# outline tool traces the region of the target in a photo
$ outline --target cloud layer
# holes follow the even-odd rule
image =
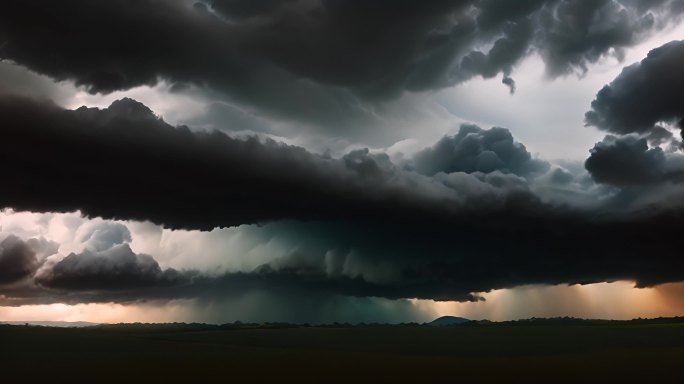
[[[286,299],[310,292],[337,297],[377,297],[391,299],[412,298],[465,301],[479,300],[473,293],[530,284],[568,284],[626,280],[635,281],[641,288],[684,279],[684,261],[676,250],[677,226],[682,214],[671,211],[657,216],[624,219],[568,221],[534,220],[504,224],[498,216],[498,222],[442,226],[433,223],[410,226],[387,223],[373,227],[336,222],[278,222],[256,229],[256,243],[268,244],[278,237],[279,245],[268,253],[270,258],[255,267],[222,271],[163,268],[151,256],[133,252],[128,243],[114,244],[102,251],[87,248],[77,253],[39,258],[29,246],[30,242],[11,237],[3,241],[3,248],[23,250],[18,253],[25,262],[12,264],[29,266],[0,287],[4,305],[42,304],[58,302],[68,303],[169,301],[181,299],[204,300],[213,302],[258,292],[273,292]],[[229,250],[225,257],[247,258],[256,256],[247,254],[231,255]],[[103,221],[102,229],[110,225]]]
[[[0,98],[0,117],[7,123],[3,131],[2,160],[15,164],[2,175],[9,188],[0,192],[5,206],[30,211],[74,211],[110,219],[147,220],[172,228],[208,229],[255,223],[270,223],[261,231],[285,234],[287,251],[252,268],[213,273],[207,271],[164,269],[150,256],[133,252],[127,244],[132,239],[127,227],[112,222],[77,231],[84,250],[46,259],[38,270],[25,268],[22,277],[34,276],[34,287],[11,287],[13,298],[24,297],[24,302],[64,300],[69,302],[159,300],[220,297],[226,293],[259,290],[323,292],[340,296],[456,300],[477,300],[473,293],[528,284],[551,284],[633,280],[642,287],[684,279],[674,243],[681,208],[659,201],[631,205],[627,195],[608,192],[568,171],[535,158],[503,128],[484,129],[465,124],[456,135],[444,138],[397,166],[386,154],[357,149],[339,158],[312,154],[300,148],[254,138],[238,139],[216,132],[192,132],[186,127],[171,127],[142,104],[130,99],[118,100],[107,109],[81,108],[72,111],[29,99],[7,96]],[[618,184],[624,181],[614,170],[625,161],[618,157],[644,152],[640,170],[653,171],[660,152],[648,152],[644,138],[601,143],[593,152],[587,167],[596,180]],[[591,208],[578,203],[583,194],[606,201]],[[623,178],[638,177],[638,172],[629,172]]]
[[[255,138],[236,139],[219,132],[192,132],[186,127],[172,127],[158,118],[144,105],[129,99],[118,100],[107,109],[81,108],[74,111],[61,109],[49,104],[9,96],[0,98],[0,119],[6,123],[2,133],[5,145],[0,153],[0,159],[14,165],[3,174],[4,184],[13,186],[0,192],[3,205],[20,210],[65,212],[79,210],[90,216],[151,221],[168,227],[203,229],[284,219],[344,219],[361,220],[394,219],[426,220],[432,217],[449,218],[475,211],[504,209],[514,200],[529,200],[529,204],[535,204],[533,195],[512,175],[488,176],[463,174],[434,179],[401,169],[392,163],[387,155],[357,149],[338,159],[312,154],[301,148]],[[506,165],[493,161],[485,171],[496,171]],[[510,134],[500,130],[506,140],[500,145],[512,145]],[[489,182],[491,177],[497,178],[497,184]]]
[[[602,0],[589,2],[576,0],[526,0],[511,6],[488,0],[441,0],[426,2],[399,1],[337,1],[304,0],[279,2],[235,0],[189,1],[147,0],[133,3],[122,0],[102,2],[70,0],[57,3],[31,1],[8,4],[0,19],[0,57],[57,80],[70,80],[94,93],[107,93],[166,80],[172,83],[197,85],[220,93],[250,111],[259,111],[277,118],[312,123],[321,128],[353,134],[357,126],[374,119],[378,101],[394,98],[404,93],[440,89],[480,76],[487,78],[502,75],[503,82],[514,91],[514,65],[532,52],[542,56],[549,76],[586,71],[589,65],[608,55],[620,56],[620,52],[679,18],[684,8],[681,1]]]

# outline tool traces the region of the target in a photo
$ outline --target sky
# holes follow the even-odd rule
[[[67,0],[58,2],[26,1],[6,5],[0,17],[0,144],[0,321],[187,322],[279,321],[300,323],[421,322],[445,315],[494,320],[562,316],[615,319],[684,315],[684,264],[678,239],[684,216],[684,98],[683,0],[437,0],[428,2],[385,0],[182,0],[106,1]]]

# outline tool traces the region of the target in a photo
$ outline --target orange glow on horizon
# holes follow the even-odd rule
[[[137,304],[127,305],[112,303],[95,303],[70,305],[61,303],[41,305],[29,305],[14,307],[0,307],[0,321],[52,321],[75,322],[112,323],[137,322],[159,323],[164,322],[187,322],[192,321],[187,310],[188,301],[178,301],[163,305],[141,305]]]
[[[529,286],[497,290],[480,294],[487,300],[479,302],[437,302],[430,300],[411,300],[416,310],[430,317],[449,315],[477,319],[486,319],[497,321],[536,317],[553,317],[566,316],[586,318],[621,319],[684,316],[684,282],[666,284],[652,288],[635,288],[633,282],[621,281],[620,282],[583,285]],[[207,322],[205,309],[192,300],[175,300],[164,304],[158,303],[124,304],[109,303],[28,305],[13,307],[0,307],[0,321],[52,321],[108,323],[135,322]]]
[[[423,311],[433,312],[435,316],[451,315],[474,319],[487,319],[496,321],[511,320],[534,317],[560,317],[565,316],[602,319],[621,319],[684,316],[684,283],[672,283],[650,288],[635,288],[633,282],[620,281],[612,283],[602,283],[583,285],[533,286],[524,286],[511,289],[502,289],[480,294],[487,301],[479,302],[439,302],[428,300],[413,300],[414,304]]]

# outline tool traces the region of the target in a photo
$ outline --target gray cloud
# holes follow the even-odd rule
[[[522,176],[538,175],[546,171],[550,165],[546,162],[532,157],[523,144],[515,141],[510,131],[504,128],[496,127],[485,130],[473,125],[462,125],[457,135],[444,137],[433,146],[418,152],[414,157],[412,165],[415,170],[421,173],[432,176],[440,172],[446,173],[461,172],[471,173],[476,172],[489,173],[497,170]]]
[[[36,269],[38,265],[35,254],[28,245],[15,236],[9,236],[0,242],[0,285],[14,283],[30,276]]]
[[[654,130],[659,122],[666,121],[677,123],[684,117],[684,106],[681,95],[684,87],[684,71],[681,65],[684,60],[684,41],[673,41],[649,52],[648,56],[640,62],[625,68],[617,78],[600,90],[592,104],[592,110],[585,114],[587,124],[618,134],[642,133]]]
[[[608,135],[604,140],[596,144],[585,164],[586,168],[596,182],[617,185],[632,185],[649,184],[663,181],[665,177],[666,154],[659,147],[649,148],[646,139],[630,135],[621,137]]]
[[[530,213],[531,217],[506,218],[499,215],[462,223],[417,222],[412,224],[392,222],[372,225],[347,222],[303,222],[289,221],[269,224],[259,229],[262,244],[277,236],[286,253],[253,269],[217,273],[163,269],[149,256],[133,253],[127,245],[119,245],[102,252],[85,251],[42,266],[31,283],[0,289],[0,302],[4,305],[16,305],[59,302],[69,303],[166,301],[180,299],[216,301],[229,300],[262,292],[272,292],[281,298],[291,298],[314,292],[319,295],[333,297],[379,297],[388,299],[417,298],[441,300],[479,300],[472,293],[529,284],[589,283],[633,279],[641,288],[684,279],[682,260],[677,253],[677,224],[681,216],[681,211],[650,209],[648,214],[606,216],[589,219],[555,219]]]
[[[672,132],[661,126],[656,125],[651,129],[646,137],[650,145],[654,146],[658,146],[670,144],[670,145],[677,146],[678,144]]]
[[[530,43],[533,36],[534,28],[530,20],[526,19],[513,23],[508,23],[503,26],[503,37],[498,38],[494,43],[492,47],[486,54],[478,50],[471,51],[461,59],[460,63],[457,68],[453,69],[453,74],[455,82],[459,82],[467,80],[478,75],[484,78],[490,78],[495,77],[498,73],[503,73],[503,83],[509,87],[512,94],[515,89],[515,83],[513,79],[509,77],[512,71],[512,67],[531,50]]]
[[[52,266],[44,269],[36,277],[36,283],[49,288],[72,290],[134,290],[147,287],[167,286],[180,284],[186,280],[185,276],[173,269],[162,270],[154,259],[148,255],[133,253],[127,244],[115,246],[105,251],[97,252],[86,250],[79,254],[70,254]]]
[[[22,98],[0,97],[0,119],[6,123],[1,135],[5,145],[0,152],[0,160],[11,165],[3,175],[4,184],[14,186],[0,191],[3,206],[22,210],[66,212],[80,210],[87,215],[115,219],[147,220],[170,227],[203,229],[284,219],[331,219],[376,220],[380,217],[402,219],[439,217],[449,219],[460,215],[509,206],[507,184],[495,185],[476,175],[461,175],[458,184],[428,177],[396,167],[385,154],[373,154],[366,150],[354,151],[338,159],[311,154],[304,149],[255,138],[235,139],[218,132],[192,132],[185,127],[174,128],[155,116],[146,106],[129,99],[116,101],[108,109],[82,108],[72,111]],[[529,173],[535,163],[521,145],[513,142],[509,132],[501,128],[483,132],[481,142],[484,147],[481,169],[464,163],[457,157],[446,171],[491,171],[498,169]],[[494,208],[480,206],[481,193],[473,190],[489,191],[497,202]],[[527,193],[526,204],[536,205],[533,194]],[[516,189],[515,194],[526,193]]]
[[[684,61],[684,41],[673,41],[651,51],[645,59],[624,69],[618,77],[600,90],[591,105],[593,109],[585,114],[586,123],[623,136],[609,135],[591,150],[591,155],[586,162],[586,167],[596,181],[616,185],[639,185],[680,179],[684,168],[680,160],[681,141],[674,139],[672,133],[660,123],[678,125],[681,130],[681,122],[684,115],[684,109],[681,99],[681,90],[684,85],[684,72],[680,64]]]
[[[129,99],[115,102],[108,109],[82,108],[72,111],[24,99],[7,97],[0,99],[0,118],[6,122],[0,156],[9,166],[3,175],[7,187],[0,192],[3,204],[23,210],[71,211],[78,209],[87,215],[121,219],[148,220],[174,228],[207,228],[292,219],[277,230],[301,238],[285,229],[314,234],[287,248],[300,251],[280,260],[267,262],[255,269],[214,276],[162,269],[148,256],[134,254],[125,244],[131,239],[127,229],[115,223],[82,229],[80,239],[89,250],[43,266],[36,280],[43,286],[62,291],[59,300],[131,301],[146,297],[150,299],[191,298],[244,289],[302,289],[344,296],[473,300],[471,293],[526,284],[578,283],[632,278],[644,286],[680,279],[678,260],[671,257],[673,233],[667,217],[680,214],[660,203],[643,211],[625,205],[616,212],[604,212],[595,220],[595,212],[572,206],[574,178],[565,173],[534,177],[549,170],[549,163],[536,159],[503,128],[483,129],[466,124],[456,136],[446,138],[415,156],[415,166],[430,177],[394,165],[386,154],[357,149],[338,159],[312,154],[300,148],[254,139],[238,140],[217,132],[191,133],[186,127],[172,128],[141,104]],[[613,142],[597,146],[592,162],[612,166]],[[563,200],[547,202],[533,191],[542,188],[565,188]],[[641,241],[640,233],[657,229],[660,257],[643,259],[653,252],[653,243]],[[625,143],[629,157],[644,149],[645,139]],[[309,250],[312,237],[325,244]],[[294,224],[301,220],[317,220],[310,224]]]
[[[19,66],[7,61],[2,61],[2,48],[0,48],[0,88],[5,93],[9,93],[37,98],[46,98],[56,100],[68,97],[75,88],[56,83],[50,78],[43,75],[39,75],[26,68]]]
[[[201,127],[213,130],[234,131],[247,131],[259,133],[272,133],[273,130],[269,122],[259,118],[250,113],[230,104],[216,102],[209,105],[202,115],[186,121],[188,125]]]
[[[31,251],[35,254],[36,259],[40,262],[44,261],[47,257],[57,253],[60,245],[56,242],[48,240],[43,237],[39,237],[37,238],[31,238],[26,241],[26,244]]]
[[[621,50],[640,41],[645,33],[658,28],[659,21],[655,17],[662,12],[669,16],[679,17],[670,10],[677,9],[672,5],[678,2],[641,3],[636,6],[630,1],[599,0],[595,1],[571,0],[564,0],[546,5],[539,13],[539,23],[538,42],[539,50],[546,64],[547,72],[553,77],[573,71],[587,72],[588,64],[594,63],[603,56],[612,52],[619,56]],[[648,12],[653,10],[657,13]]]
[[[493,77],[501,73],[506,85],[512,88],[513,66],[530,52],[540,52],[552,77],[580,70],[604,56],[632,45],[681,15],[680,1],[649,2],[622,0],[585,1],[569,0],[527,1],[510,6],[491,1],[445,0],[425,2],[397,1],[226,1],[218,0],[196,3],[189,1],[147,0],[131,4],[122,0],[103,2],[71,0],[57,3],[30,1],[7,3],[0,18],[1,57],[57,80],[71,80],[96,94],[157,83],[161,79],[180,84],[193,84],[219,92],[241,107],[273,117],[313,124],[338,136],[362,137],[377,117],[373,111],[384,100],[397,97],[404,92],[440,89],[476,76]]]
[[[0,283],[0,306],[18,306],[32,304],[66,303],[70,304],[112,302],[126,304],[149,305],[176,305],[182,302],[183,309],[193,311],[192,318],[215,322],[236,321],[283,321],[297,323],[330,323],[335,321],[358,322],[379,322],[426,321],[425,316],[407,301],[342,295],[345,289],[334,289],[333,283],[329,284],[327,290],[307,290],[307,277],[273,278],[263,271],[250,274],[230,274],[219,276],[202,276],[196,272],[160,268],[156,261],[149,256],[133,253],[127,245],[121,245],[104,252],[86,252],[70,255],[56,263],[45,265],[31,278],[32,271],[10,285]],[[4,245],[26,249],[35,239],[21,240],[12,236]],[[7,267],[2,258],[0,256],[0,266]],[[2,272],[11,271],[3,267]]]
[[[562,168],[556,168],[551,172],[550,177],[551,182],[555,184],[567,184],[573,181],[575,177],[572,173]]]

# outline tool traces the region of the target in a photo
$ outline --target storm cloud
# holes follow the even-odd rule
[[[649,184],[663,181],[665,177],[665,171],[666,155],[660,147],[649,148],[646,139],[633,136],[616,137],[609,135],[592,149],[590,157],[586,161],[586,167],[596,182],[618,185],[632,185]]]
[[[657,124],[661,122],[667,122],[681,125],[680,121],[684,116],[684,105],[682,93],[684,86],[684,69],[681,64],[684,60],[684,41],[673,41],[649,52],[648,56],[640,62],[625,68],[617,78],[600,90],[592,104],[592,110],[586,113],[587,124],[592,125],[604,130],[618,134],[639,133],[646,133],[657,128]]]
[[[662,13],[676,19],[681,11],[681,1],[647,2],[621,1],[603,0],[591,1],[575,0],[559,1],[555,7],[545,7],[539,12],[540,36],[539,50],[546,64],[548,75],[555,76],[573,71],[587,72],[589,64],[594,63],[611,52],[619,57],[622,50],[639,42],[649,31],[662,27],[662,21],[656,16]]]
[[[84,108],[65,110],[49,104],[13,97],[1,97],[0,102],[0,118],[3,122],[1,160],[13,165],[2,174],[3,184],[13,186],[0,191],[3,206],[21,210],[66,212],[80,210],[86,215],[114,219],[147,220],[173,228],[206,229],[284,219],[344,219],[359,220],[396,219],[425,220],[435,217],[449,218],[483,211],[505,209],[510,205],[523,209],[539,204],[523,183],[501,183],[509,177],[502,176],[496,185],[486,177],[465,174],[431,178],[401,169],[392,163],[386,154],[357,150],[337,159],[313,154],[301,148],[255,138],[236,139],[219,132],[192,132],[186,127],[172,127],[157,117],[145,106],[130,99],[117,100],[108,109]],[[489,159],[486,169],[471,169],[488,172],[509,166],[515,171],[534,163],[519,144],[514,144],[507,130],[483,131],[490,138],[489,151],[481,155]],[[457,171],[461,159],[453,159]]]
[[[643,286],[684,279],[678,272],[681,258],[672,253],[675,227],[664,224],[681,213],[657,205],[649,206],[649,215],[627,206],[622,211],[601,213],[573,206],[571,198],[550,202],[533,192],[548,178],[549,188],[574,182],[568,175],[545,174],[551,165],[534,157],[503,128],[484,129],[464,124],[459,132],[418,153],[405,167],[393,164],[388,155],[359,149],[338,158],[312,154],[300,148],[254,138],[236,139],[219,132],[192,132],[186,127],[171,127],[134,99],[118,100],[107,109],[85,108],[66,110],[46,103],[8,96],[0,99],[0,118],[4,120],[2,160],[13,165],[2,175],[9,188],[1,191],[2,203],[11,208],[38,211],[82,211],[85,215],[128,220],[147,220],[172,228],[208,229],[254,223],[270,223],[282,233],[289,227],[298,228],[294,243],[286,247],[295,251],[254,268],[209,275],[200,272],[163,269],[150,256],[134,253],[128,246],[132,235],[121,223],[103,223],[78,230],[78,240],[87,249],[43,264],[35,279],[40,286],[65,293],[72,300],[118,300],[190,298],[248,289],[311,290],[346,296],[451,300],[474,300],[472,293],[527,284],[579,283],[631,279]],[[595,178],[602,168],[618,167],[625,159],[611,160],[611,156],[636,156],[645,151],[645,139],[604,143],[595,149],[588,168]],[[653,170],[656,164],[643,163],[644,172]],[[311,249],[308,243],[325,243]]]
[[[36,269],[38,264],[34,253],[28,245],[15,236],[9,236],[0,242],[0,285],[13,283],[23,279],[31,275]]]
[[[320,128],[353,133],[364,122],[375,117],[369,104],[398,97],[403,93],[445,88],[477,76],[488,78],[502,74],[504,83],[513,90],[514,66],[531,52],[540,53],[550,76],[586,71],[588,65],[607,55],[616,55],[679,18],[683,9],[679,0],[651,2],[624,0],[579,1],[575,0],[529,0],[510,6],[493,1],[460,0],[414,1],[273,1],[217,0],[200,2],[159,0],[98,2],[71,0],[58,2],[24,1],[7,4],[0,18],[0,57],[57,80],[69,80],[93,93],[107,93],[166,80],[179,85],[192,84],[220,92],[247,110],[258,110],[277,118],[314,123]]]
[[[514,141],[512,134],[506,128],[496,127],[486,130],[473,125],[462,125],[456,135],[442,138],[433,146],[417,153],[413,160],[413,167],[419,172],[431,176],[439,172],[447,173],[460,172],[472,173],[476,172],[489,173],[496,170],[521,176],[539,175],[549,168],[549,164],[542,160],[534,159],[523,144]]]
[[[645,59],[624,69],[618,77],[599,91],[591,105],[592,109],[585,114],[587,124],[618,135],[608,135],[603,141],[596,144],[586,162],[586,167],[596,181],[616,185],[641,185],[669,181],[680,181],[684,166],[681,157],[681,141],[674,138],[671,130],[681,129],[684,116],[684,106],[681,89],[684,85],[684,71],[681,65],[684,60],[684,41],[673,41],[650,51]],[[667,129],[663,125],[671,127]]]
[[[162,270],[154,259],[148,255],[133,253],[128,245],[124,244],[99,252],[95,252],[87,250],[79,254],[70,254],[52,266],[44,270],[36,277],[36,281],[41,285],[52,288],[75,290],[133,290],[150,286],[162,286],[179,284],[185,279],[180,273],[173,269]]]
[[[643,61],[628,67],[597,93],[591,82],[585,103],[596,93],[585,123],[610,133],[580,160],[550,162],[531,153],[540,150],[528,131],[548,123],[535,115],[551,103],[575,102],[585,90],[560,95],[522,90],[530,76],[516,78],[516,67],[532,55],[535,69],[551,78],[589,75],[593,64],[623,60],[626,50],[682,19],[684,0],[531,0],[504,2],[492,0],[378,1],[344,0],[238,0],[46,1],[30,0],[5,5],[0,19],[0,111],[0,207],[10,223],[0,228],[0,305],[169,302],[183,300],[199,303],[239,302],[244,297],[263,314],[275,307],[282,313],[308,307],[301,319],[311,317],[327,302],[346,308],[378,300],[404,308],[409,299],[479,301],[478,293],[527,285],[581,284],[627,280],[642,288],[684,280],[684,261],[677,241],[684,213],[684,154],[676,133],[683,125],[684,45],[678,40],[651,51]],[[472,100],[484,100],[492,116],[480,112],[458,116],[453,104],[466,99],[444,94],[452,85],[473,93]],[[513,109],[512,115],[530,114],[530,126],[508,123],[502,102],[528,97],[539,103]],[[490,93],[476,78],[498,78],[495,87],[508,87],[512,95]],[[511,127],[464,123],[463,117]],[[535,132],[547,143],[553,131]]]
[[[413,298],[466,301],[479,300],[478,292],[530,284],[582,284],[607,281],[632,280],[641,288],[684,279],[684,260],[677,251],[677,224],[682,218],[682,212],[669,210],[648,215],[577,220],[525,219],[517,218],[515,222],[502,223],[499,215],[484,221],[450,226],[431,223],[409,226],[393,222],[371,227],[341,222],[281,222],[269,224],[260,229],[265,244],[273,234],[284,240],[283,248],[289,251],[254,268],[218,272],[162,268],[151,256],[134,253],[128,245],[116,245],[105,251],[70,254],[56,262],[46,262],[32,278],[35,283],[1,289],[0,293],[11,299],[2,301],[4,305],[16,305],[61,302],[67,303],[165,301],[180,299],[221,300],[257,292],[273,292],[283,297],[295,297],[309,292],[338,297],[377,297],[389,299]]]

